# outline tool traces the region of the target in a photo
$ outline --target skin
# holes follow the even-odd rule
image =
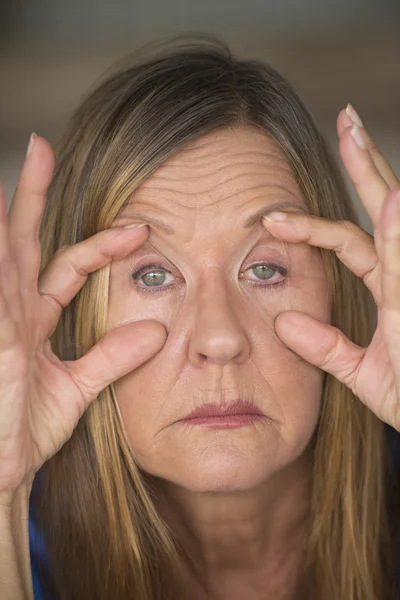
[[[324,372],[295,355],[276,335],[273,322],[281,311],[297,310],[328,324],[331,312],[327,282],[319,249],[306,243],[285,243],[270,235],[259,218],[251,227],[242,228],[246,217],[264,207],[266,214],[277,201],[293,202],[290,212],[301,213],[307,207],[284,155],[272,139],[250,127],[234,127],[204,136],[166,161],[133,195],[131,203],[112,225],[117,226],[146,221],[153,216],[173,226],[175,233],[165,233],[151,223],[148,240],[127,258],[111,263],[109,330],[126,322],[152,319],[161,323],[167,330],[166,343],[154,357],[114,384],[121,416],[134,457],[141,468],[153,476],[159,491],[160,508],[196,559],[198,572],[187,569],[181,596],[204,598],[262,598],[268,590],[276,598],[294,598],[302,555],[302,543],[307,530],[311,482],[311,457],[310,442],[318,420]],[[238,397],[253,401],[265,415],[260,421],[235,429],[214,429],[185,424],[180,420],[204,402],[227,402]],[[261,270],[249,268],[259,263],[275,262],[288,270],[286,277],[273,270],[268,270],[271,280],[263,279]],[[150,267],[136,283],[130,274],[145,264],[158,263],[164,270]],[[150,273],[156,273],[159,292],[152,292]],[[274,289],[271,285],[284,280],[285,284]]]

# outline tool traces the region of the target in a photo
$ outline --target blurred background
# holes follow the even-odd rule
[[[400,0],[203,0],[196,2],[179,0],[0,0],[0,176],[10,202],[24,157],[30,133],[34,131],[54,143],[59,136],[67,119],[86,91],[116,62],[151,40],[182,32],[201,31],[215,34],[228,44],[234,53],[244,58],[258,58],[269,63],[289,79],[311,112],[337,156],[336,116],[349,101],[356,108],[373,138],[396,171],[400,175]],[[362,225],[371,232],[369,219],[349,183],[349,187]]]

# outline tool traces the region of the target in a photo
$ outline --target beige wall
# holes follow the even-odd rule
[[[244,31],[232,26],[202,29],[221,35],[240,56],[265,60],[284,74],[292,83],[311,111],[336,153],[337,145],[335,125],[337,114],[349,101],[355,106],[375,140],[400,175],[400,30],[396,19],[383,15],[381,20],[361,27],[353,26],[345,30],[336,26],[328,30],[311,29],[305,32],[262,36],[259,25],[254,36],[249,25]],[[178,33],[181,29],[168,31],[143,32],[132,38],[126,35],[119,39],[110,35],[107,39],[94,37],[76,45],[50,36],[46,37],[27,33],[8,37],[2,44],[0,56],[1,97],[0,126],[0,177],[10,199],[17,180],[29,136],[32,130],[54,142],[62,131],[63,125],[82,95],[112,64],[134,50],[139,45],[159,35]],[[353,198],[363,226],[370,231],[369,219],[353,192]]]

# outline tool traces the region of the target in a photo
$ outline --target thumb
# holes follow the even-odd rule
[[[341,332],[338,328],[319,321],[304,313],[297,311],[286,311],[277,316],[274,323],[276,332],[279,337],[288,347],[305,360],[311,364],[318,367],[331,374],[350,388],[354,392],[356,378],[359,366],[365,353],[365,349],[354,343]]]
[[[64,361],[67,367],[81,391],[83,397],[88,405],[108,385],[137,368],[148,360],[162,348],[167,338],[167,331],[160,322],[148,320],[126,324],[111,330],[82,357],[75,361]]]

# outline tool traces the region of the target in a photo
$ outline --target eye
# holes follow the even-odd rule
[[[136,282],[136,287],[145,292],[161,292],[174,287],[174,283],[170,282],[164,286],[169,275],[173,279],[172,274],[163,266],[156,264],[149,264],[141,267],[130,275],[135,282],[142,280],[144,285],[140,285]],[[275,263],[257,263],[246,269],[244,273],[250,271],[255,275],[256,279],[248,279],[252,284],[266,288],[276,288],[286,283],[287,269]],[[262,283],[267,281],[271,283]]]
[[[257,285],[260,285],[264,287],[272,287],[279,286],[285,283],[288,271],[283,267],[277,264],[273,263],[257,263],[246,269],[245,272],[249,271],[256,275],[256,279],[249,279]],[[266,281],[273,282],[266,285],[262,283],[262,281]]]
[[[171,284],[162,286],[165,282],[166,278],[166,274],[168,274],[172,277],[171,273],[168,270],[161,266],[156,264],[149,264],[143,266],[136,271],[131,274],[132,279],[137,282],[138,281],[143,280],[144,286],[137,284],[137,287],[146,291],[162,291],[158,289],[161,285],[164,289],[171,286]],[[146,288],[156,288],[156,289],[152,290],[146,290]]]

